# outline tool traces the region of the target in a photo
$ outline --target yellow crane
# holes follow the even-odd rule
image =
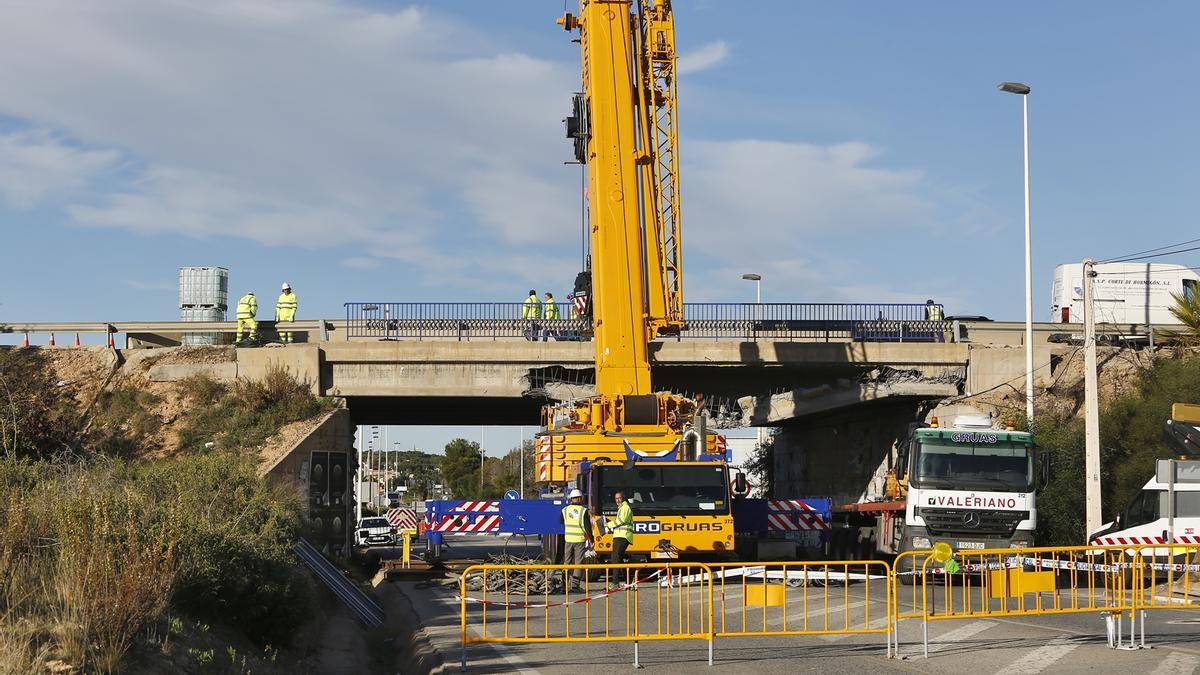
[[[581,0],[579,14],[568,13],[557,20],[566,31],[577,32],[581,55],[582,93],[577,95],[566,128],[574,142],[576,159],[586,166],[591,264],[596,396],[545,406],[537,450],[538,481],[544,485],[577,485],[585,491],[593,515],[616,513],[612,494],[622,490],[635,508],[635,538],[629,552],[664,557],[732,552],[734,539],[729,476],[717,435],[706,432],[697,401],[676,394],[654,391],[648,347],[656,337],[678,333],[683,324],[676,74],[677,59],[673,12],[669,0]],[[611,542],[604,536],[596,548],[607,551]]]

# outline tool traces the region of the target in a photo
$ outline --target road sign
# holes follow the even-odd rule
[[[504,495],[504,499],[513,500],[519,499],[519,495],[517,491],[511,489],[506,491]]]

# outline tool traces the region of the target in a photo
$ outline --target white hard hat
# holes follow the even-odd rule
[[[580,490],[576,488],[577,489],[572,489],[568,495],[568,499],[582,498],[583,494]]]
[[[284,282],[281,287],[281,290],[289,290],[291,289],[290,285],[286,282]]]

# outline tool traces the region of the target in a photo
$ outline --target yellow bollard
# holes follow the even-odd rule
[[[411,559],[411,532],[407,530],[403,531],[402,560],[403,567],[407,568],[410,567]]]

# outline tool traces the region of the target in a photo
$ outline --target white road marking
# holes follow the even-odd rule
[[[953,646],[956,642],[967,639],[977,634],[996,626],[996,622],[990,621],[975,621],[937,636],[930,636],[928,651],[931,654]],[[905,643],[907,648],[905,656],[921,656],[924,651],[922,644],[919,640],[913,643]],[[930,622],[935,627],[939,622]]]
[[[1152,671],[1150,675],[1189,675],[1194,672],[1200,664],[1200,658],[1193,655],[1175,651],[1170,651],[1157,668]]]
[[[1067,642],[1063,640],[1053,640],[1049,644],[1031,651],[1005,667],[1000,669],[999,673],[1006,675],[1034,675],[1041,672],[1077,648],[1080,644]]]
[[[847,633],[843,634],[838,634],[824,635],[820,636],[822,640],[829,642],[836,642],[853,636],[863,634],[854,634]],[[871,620],[867,625],[867,629],[880,629],[886,627],[888,623],[888,617],[884,617]],[[861,628],[861,624],[856,624],[852,623],[851,628],[856,629]],[[835,629],[839,627],[834,626]]]

